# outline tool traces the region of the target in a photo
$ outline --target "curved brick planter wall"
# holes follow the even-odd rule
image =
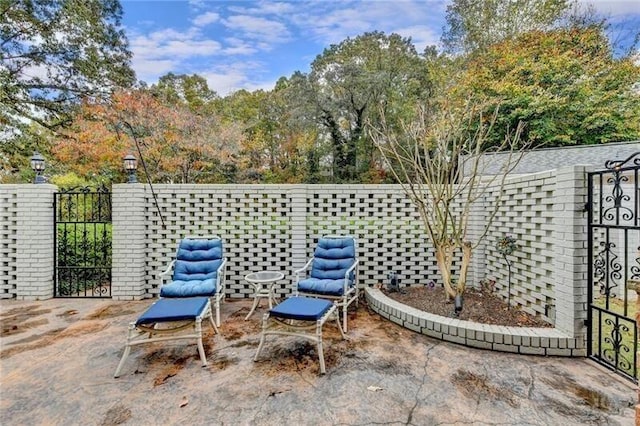
[[[511,327],[481,324],[457,319],[444,317],[421,311],[398,302],[384,295],[379,289],[365,288],[365,296],[370,308],[382,316],[406,328],[422,334],[442,340],[477,348],[516,353],[555,356],[586,356],[585,344],[583,339],[572,338],[555,329],[545,328]]]

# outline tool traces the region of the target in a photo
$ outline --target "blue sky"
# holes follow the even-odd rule
[[[210,87],[222,96],[239,89],[271,89],[280,76],[289,76],[296,70],[307,72],[313,59],[330,45],[366,32],[376,30],[411,37],[418,51],[422,51],[425,46],[438,43],[445,21],[444,17],[449,0],[371,0],[261,1],[247,0],[225,1],[186,0],[182,1],[161,1],[121,0],[124,12],[123,22],[133,55],[132,65],[139,79],[151,84],[168,72],[180,74],[199,74],[206,78]],[[596,0],[591,2],[597,10],[610,18],[612,22],[631,22],[636,30],[640,22],[640,0]]]

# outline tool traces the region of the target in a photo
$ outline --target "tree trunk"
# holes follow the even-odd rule
[[[457,294],[463,294],[466,288],[467,274],[471,259],[472,255],[472,246],[470,242],[464,241],[462,248],[463,254],[460,275],[457,285]]]
[[[453,247],[449,245],[444,245],[442,246],[438,245],[435,247],[437,264],[442,276],[445,290],[448,300],[453,299],[457,294],[456,290],[452,288],[451,281],[451,272],[452,255]]]

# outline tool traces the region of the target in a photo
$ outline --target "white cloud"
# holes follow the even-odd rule
[[[246,15],[233,15],[222,21],[225,26],[232,30],[241,32],[238,37],[244,36],[249,38],[256,39],[272,43],[281,43],[290,40],[290,33],[287,28],[283,23],[265,18]]]
[[[147,59],[135,56],[132,58],[132,66],[136,73],[137,79],[144,81],[148,83],[156,82],[160,76],[164,75],[171,71],[175,72],[178,68],[179,62],[170,60],[152,59]]]
[[[212,12],[207,12],[205,13],[200,15],[194,18],[192,21],[193,24],[198,27],[202,27],[212,23],[216,22],[220,19],[220,15],[218,13]]]
[[[264,64],[257,62],[237,62],[229,64],[223,65],[200,71],[197,73],[205,78],[210,88],[216,91],[219,95],[224,96],[241,89],[245,89],[250,91],[262,89],[263,90],[272,90],[275,86],[275,80],[263,81],[260,76],[261,71],[264,67]]]
[[[191,30],[184,33],[176,31],[172,29],[163,29],[165,30],[156,31],[146,35],[139,35],[135,36],[130,39],[130,47],[135,58],[141,58],[146,60],[171,58],[174,59],[182,59],[197,56],[208,56],[218,53],[221,49],[221,45],[218,41],[204,38],[196,31]]]
[[[297,8],[293,3],[262,1],[256,3],[255,7],[245,7],[235,6],[229,7],[229,11],[240,14],[261,15],[275,15],[280,16],[294,12]]]
[[[433,30],[433,29],[426,26],[421,26],[418,25],[409,27],[395,29],[393,32],[405,37],[411,37],[412,42],[420,54],[426,46],[433,45],[438,45],[440,41],[440,33]]]
[[[229,37],[225,39],[226,46],[222,52],[228,55],[249,55],[258,52],[259,49],[256,45],[241,39],[234,37]]]
[[[374,1],[364,4],[360,2],[312,2],[301,12],[290,17],[297,27],[309,34],[318,42],[324,44],[333,44],[338,43],[349,37],[354,37],[365,32],[382,31],[388,34],[399,29],[416,29],[420,34],[400,34],[406,37],[411,35],[415,42],[421,43],[438,38],[447,2],[440,0],[403,0],[401,1]],[[436,38],[427,34],[429,28],[433,34],[438,34]]]

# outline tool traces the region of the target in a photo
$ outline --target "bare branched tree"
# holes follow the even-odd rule
[[[444,108],[438,114],[428,114],[425,108],[419,108],[414,119],[396,124],[388,122],[383,113],[380,127],[369,128],[389,170],[418,209],[425,231],[434,245],[436,258],[448,298],[464,293],[473,249],[477,247],[485,236],[500,206],[505,180],[522,156],[522,148],[517,150],[522,124],[508,133],[500,146],[489,147],[486,138],[496,120],[497,108],[492,117],[483,117],[479,111],[483,108],[468,106],[462,109]],[[482,199],[490,191],[498,194],[490,206],[483,206],[488,209],[483,229],[473,242],[468,234],[472,205]],[[490,175],[484,174],[490,163],[485,155],[490,151],[503,152],[500,172]],[[453,263],[454,255],[458,250],[462,250],[462,259],[457,280],[453,276],[454,267]],[[462,131],[474,127],[474,132]]]

